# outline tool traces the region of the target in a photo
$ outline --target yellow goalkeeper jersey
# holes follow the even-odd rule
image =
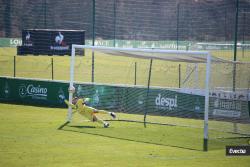
[[[71,104],[66,100],[65,101],[66,104],[71,106],[72,108],[77,110],[78,113],[82,115],[91,120],[93,120],[93,115],[96,111],[97,110],[93,108],[85,105],[84,103],[83,105],[84,99],[78,99],[76,104],[75,105]]]
[[[80,98],[82,99],[78,99],[75,105],[71,103],[68,102],[70,101],[65,100],[65,102],[67,105],[72,107],[72,109],[76,109],[77,112],[81,115],[87,118],[91,121],[95,122],[95,121],[99,123],[104,125],[104,127],[108,127],[109,125],[110,124],[106,122],[96,116],[97,113],[102,114],[107,114],[111,116],[115,119],[116,115],[114,113],[103,110],[99,110],[88,106],[84,104],[84,99]]]

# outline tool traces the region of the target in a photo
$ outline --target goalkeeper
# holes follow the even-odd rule
[[[77,112],[81,115],[85,117],[91,121],[100,123],[101,125],[102,123],[105,128],[109,127],[109,123],[104,121],[96,116],[96,114],[108,114],[114,118],[115,120],[116,116],[114,112],[108,112],[103,110],[99,110],[88,106],[86,104],[87,102],[88,104],[89,98],[80,98],[76,97],[72,99],[72,104],[67,100],[65,100],[65,102],[67,105],[72,107],[72,109],[76,109]]]

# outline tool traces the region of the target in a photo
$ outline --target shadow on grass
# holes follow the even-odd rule
[[[62,130],[65,126],[76,128],[80,129],[87,128],[97,128],[94,126],[85,126],[71,125],[67,125],[71,122],[68,121],[66,122],[57,128],[58,130]]]
[[[60,129],[59,130],[71,132],[81,133],[95,136],[104,137],[112,139],[116,139],[119,140],[135,142],[139,143],[150,144],[160,146],[172,147],[176,148],[189,150],[193,151],[197,151],[201,152],[204,150],[192,148],[179,146],[175,145],[162,144],[153,142],[145,141],[138,140],[125,138],[112,136],[108,135],[95,133],[79,131],[76,129],[77,130],[71,129],[62,129],[64,128]],[[88,128],[90,126],[68,126],[66,127],[81,128],[79,129],[83,128],[87,128],[86,127]],[[90,128],[93,128],[91,125]]]
[[[97,128],[94,126],[75,126],[71,125],[73,126],[67,126],[70,127],[82,129],[85,128]]]
[[[81,133],[92,135],[97,136],[106,137],[108,138],[121,140],[135,142],[147,144],[149,144],[161,146],[172,147],[181,149],[185,149],[195,151],[202,151],[202,150],[191,148],[184,147],[180,146],[170,145],[161,144],[152,142],[148,142],[144,141],[136,140],[123,138],[111,136],[102,134],[99,134],[87,132],[80,132],[75,130],[67,129],[68,130],[64,129],[62,129],[60,130],[67,131]]]
[[[166,142],[162,142],[161,140],[157,140],[161,138],[161,132],[157,131],[157,134],[152,134],[150,131],[150,135],[148,139],[144,138],[148,136],[141,136],[138,138],[133,138],[133,133],[128,133],[128,137],[120,135],[120,130],[116,131],[110,130],[112,131],[107,131],[102,128],[103,130],[99,131],[100,128],[94,127],[96,126],[86,126],[71,125],[65,124],[65,126],[60,126],[63,128],[58,128],[58,130],[87,134],[97,136],[106,137],[108,138],[121,140],[141,143],[150,144],[161,146],[164,146],[177,148],[195,151],[199,151],[202,152],[202,146],[198,146],[202,143],[197,143],[198,140],[203,140],[197,136],[195,137],[196,132],[192,134],[192,133],[186,135],[186,136],[180,133],[174,129],[173,133],[177,132],[177,134],[174,138],[169,136],[168,137],[169,133],[165,133],[167,134],[163,137],[166,137]],[[225,148],[226,146],[235,145],[244,145],[248,144],[248,141],[250,141],[250,137],[243,137],[239,135],[238,135],[233,137],[219,138],[211,138],[209,139],[208,148],[209,151],[226,149]],[[164,124],[165,127],[169,128],[165,130],[167,131],[172,129],[168,129],[170,128],[174,128],[179,126],[173,125]],[[154,138],[150,138],[150,136],[153,136],[158,134],[159,135],[158,139]],[[186,131],[190,131],[190,129],[185,129],[191,127],[181,127]],[[197,140],[190,139],[193,137],[197,138],[195,139]],[[128,123],[134,123],[130,121],[129,121]],[[134,122],[137,123],[143,123],[141,122]],[[135,134],[139,132],[139,131],[135,133]],[[180,143],[176,143],[176,141],[178,142]],[[142,128],[140,131],[143,130]],[[162,123],[161,126],[163,125]],[[161,129],[163,128],[162,126]]]

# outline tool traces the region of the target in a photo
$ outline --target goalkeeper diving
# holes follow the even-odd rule
[[[114,112],[110,112],[103,110],[99,110],[89,106],[87,106],[88,101],[89,103],[89,98],[81,98],[75,97],[72,99],[72,103],[71,104],[68,100],[64,100],[67,105],[72,107],[72,109],[74,109],[81,115],[93,122],[97,122],[101,124],[106,128],[109,127],[109,123],[99,118],[96,114],[107,114],[111,116],[114,120],[116,118],[116,114]]]

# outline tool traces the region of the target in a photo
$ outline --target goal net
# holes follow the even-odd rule
[[[70,73],[69,100],[71,103],[74,96],[91,98],[89,105],[95,108],[115,112],[117,113],[117,119],[113,120],[109,117],[103,116],[102,119],[110,122],[111,128],[105,131],[98,125],[94,126],[99,128],[87,128],[93,126],[93,122],[80,122],[83,118],[76,116],[72,116],[72,110],[69,106],[67,119],[71,122],[70,126],[65,127],[65,129],[133,141],[150,143],[195,150],[224,149],[225,145],[236,144],[247,144],[250,135],[249,102],[249,90],[248,90],[250,78],[247,74],[250,68],[248,63],[233,62],[212,56],[209,52],[199,51],[183,51],[155,49],[115,48],[110,47],[79,45],[73,45],[72,49]],[[90,61],[91,56],[92,66],[83,67],[82,71],[92,71],[90,75],[85,76],[92,79],[92,82],[81,82],[77,79],[75,70],[78,59],[76,59],[76,50],[85,50],[86,55],[81,59]],[[74,95],[72,91],[73,87],[76,89]]]

